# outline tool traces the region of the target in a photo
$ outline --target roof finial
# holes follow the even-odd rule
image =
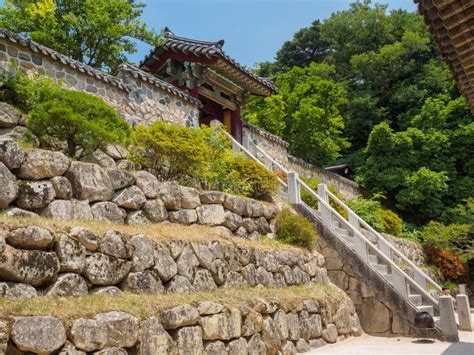
[[[219,40],[218,42],[215,43],[220,47],[223,47],[225,43],[226,42],[222,39],[223,40]]]
[[[163,31],[164,31],[165,34],[169,34],[174,35],[174,33],[170,30],[168,26],[166,26]]]

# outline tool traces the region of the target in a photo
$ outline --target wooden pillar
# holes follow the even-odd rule
[[[223,116],[223,124],[225,128],[225,129],[228,133],[232,134],[232,112],[227,110],[228,111],[224,111]]]
[[[231,133],[234,138],[235,139],[240,143],[242,143],[242,127],[241,114],[240,107],[239,107],[234,111],[232,111],[231,128]]]

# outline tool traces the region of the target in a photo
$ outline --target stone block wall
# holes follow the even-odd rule
[[[98,96],[115,108],[128,121],[132,124],[148,124],[155,120],[162,119],[170,123],[186,125],[190,127],[197,127],[198,123],[200,102],[181,90],[142,71],[129,65],[121,65],[117,77],[102,72],[36,43],[25,39],[11,32],[0,28],[0,72],[11,73],[15,66],[28,73],[38,73],[62,82],[63,86],[69,89],[83,91]]]
[[[79,318],[66,322],[51,316],[26,316],[12,317],[0,322],[0,353],[15,354],[37,353],[82,354],[132,354],[145,355],[168,354],[220,354],[292,354],[303,352],[345,339],[352,335],[357,337],[361,332],[358,320],[350,301],[344,300],[340,301],[337,309],[330,309],[308,294],[306,299],[296,302],[290,306],[285,306],[274,300],[259,298],[244,304],[223,304],[219,302],[203,301],[161,310],[155,315],[142,319],[123,311],[115,311],[97,314],[92,318]]]
[[[142,234],[131,235],[111,229],[100,235],[89,228],[79,227],[45,228],[33,224],[9,225],[7,221],[0,224],[0,297],[15,298],[31,298],[42,295],[60,297],[105,293],[111,295],[119,294],[124,291],[140,294],[149,294],[211,292],[219,288],[230,287],[274,287],[279,288],[297,285],[321,284],[328,283],[323,257],[319,253],[290,248],[280,250],[265,248],[257,248],[217,237],[210,241],[190,241],[178,236],[174,239],[157,241],[152,237]]]

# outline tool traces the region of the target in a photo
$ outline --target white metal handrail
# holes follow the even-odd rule
[[[356,218],[359,224],[365,228],[379,239],[381,239],[385,241],[389,249],[404,262],[410,266],[413,270],[425,279],[425,282],[428,282],[440,291],[442,290],[441,286],[436,283],[433,279],[417,266],[391,243],[372,227],[348,206],[338,198],[331,192],[328,189],[327,192],[328,196],[332,198],[338,205],[342,207]]]
[[[327,202],[322,198],[315,192],[305,183],[300,179],[298,179],[298,184],[306,190],[307,192],[327,209],[332,213],[330,214],[341,220],[343,224],[353,232],[358,237],[363,240],[368,247],[375,252],[375,254],[387,263],[391,268],[396,270],[409,284],[415,288],[428,300],[435,306],[438,307],[438,301],[434,298],[421,286],[407,274],[377,247],[358,230],[352,225],[344,218]],[[309,210],[313,210],[309,206],[305,205]],[[369,266],[371,265],[367,263]],[[343,238],[340,239],[344,240]]]

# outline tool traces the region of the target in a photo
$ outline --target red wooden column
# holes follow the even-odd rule
[[[242,143],[242,127],[241,114],[240,107],[239,107],[234,111],[232,111],[231,129],[231,133],[234,138],[235,139],[240,143]]]

